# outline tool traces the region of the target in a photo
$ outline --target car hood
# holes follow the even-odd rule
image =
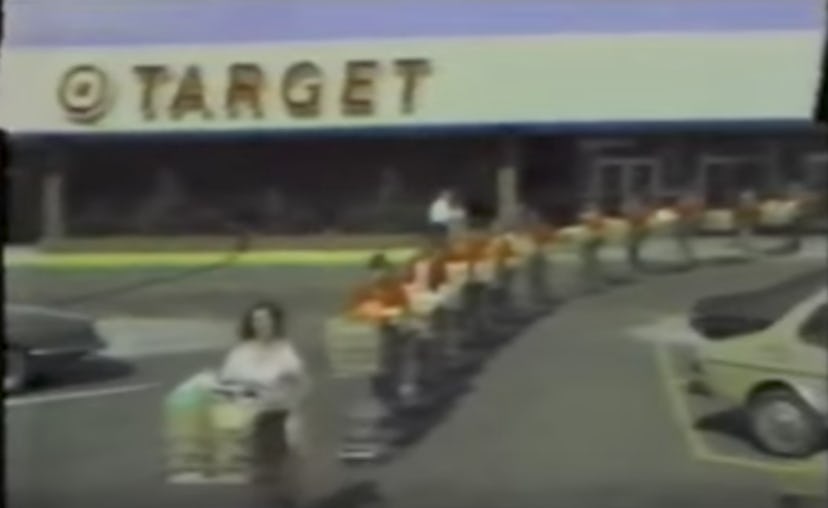
[[[758,332],[772,325],[798,303],[826,286],[824,270],[811,271],[767,288],[733,294],[708,297],[697,302],[691,310],[690,324],[697,332],[709,339],[723,339]]]
[[[8,304],[4,307],[5,319],[5,330],[8,340],[12,343],[28,348],[43,348],[48,349],[61,348],[87,348],[101,347],[103,344],[96,330],[94,320],[85,316],[42,307],[24,305]]]

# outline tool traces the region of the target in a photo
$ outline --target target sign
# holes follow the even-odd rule
[[[69,69],[63,76],[60,82],[58,90],[58,102],[70,121],[86,124],[94,123],[101,119],[108,111],[112,101],[111,83],[105,73],[100,69],[92,65],[79,65]]]

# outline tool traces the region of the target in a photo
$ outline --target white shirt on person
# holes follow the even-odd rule
[[[294,411],[305,398],[310,388],[310,379],[303,361],[289,340],[276,340],[269,342],[251,340],[237,345],[229,353],[220,371],[219,378],[221,383],[235,383],[254,386],[257,390],[259,400],[264,409],[275,410]]]
[[[452,218],[453,207],[449,199],[445,197],[438,197],[431,205],[429,209],[429,220],[431,224],[435,224],[446,225]]]

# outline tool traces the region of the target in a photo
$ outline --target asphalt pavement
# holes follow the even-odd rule
[[[359,485],[372,484],[386,507],[636,508],[685,507],[772,508],[775,494],[767,476],[747,469],[699,463],[693,458],[669,409],[650,342],[639,338],[634,331],[684,310],[699,297],[765,285],[825,263],[814,255],[809,259],[773,259],[741,264],[715,264],[690,272],[642,276],[594,295],[580,297],[572,263],[559,263],[554,278],[559,296],[570,300],[527,328],[499,351],[473,380],[472,389],[418,442],[385,466],[347,470],[335,461],[334,452],[352,387],[328,378],[321,344],[323,320],[340,306],[348,290],[361,276],[358,268],[232,267],[110,298],[82,301],[71,298],[170,274],[179,270],[52,270],[17,268],[7,271],[6,286],[8,300],[27,303],[74,302],[72,309],[91,314],[117,328],[118,346],[107,353],[112,357],[87,362],[27,394],[6,400],[6,488],[10,506],[32,508],[178,507],[189,506],[235,508],[269,506],[254,489],[240,487],[164,485],[162,476],[161,403],[169,389],[193,371],[218,363],[232,340],[233,323],[244,308],[260,298],[276,298],[288,307],[291,333],[312,367],[317,382],[308,410],[313,449],[308,466],[308,489],[317,506],[368,506],[369,497]],[[164,344],[161,322],[179,331]],[[149,346],[126,347],[144,337],[153,338]],[[187,331],[201,321],[204,331]]]

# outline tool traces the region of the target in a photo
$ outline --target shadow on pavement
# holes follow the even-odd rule
[[[749,255],[743,254],[728,254],[708,258],[703,261],[702,264],[708,266],[729,266],[747,264],[753,261],[755,259]]]
[[[789,242],[783,242],[783,243],[763,249],[763,254],[771,256],[784,256],[793,255],[798,253],[802,250],[802,246],[800,245],[793,244]]]
[[[400,434],[394,445],[398,448],[395,458],[399,458],[408,449],[418,443],[428,435],[430,431],[442,422],[452,411],[463,396],[470,391],[470,385],[463,384],[443,399],[427,407],[407,410],[401,414],[399,426]]]
[[[648,261],[641,269],[641,273],[648,275],[658,275],[681,274],[690,272],[697,268],[707,261],[685,262]]]
[[[729,409],[707,415],[699,419],[695,425],[698,430],[717,433],[731,437],[752,445],[750,438],[746,419],[743,413],[737,409]]]
[[[377,483],[373,481],[362,481],[344,487],[325,497],[309,505],[308,508],[376,508],[386,505],[385,499],[379,491]]]

